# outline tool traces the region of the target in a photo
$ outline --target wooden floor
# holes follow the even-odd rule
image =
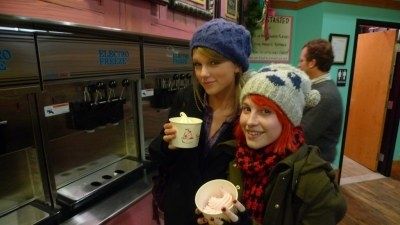
[[[378,173],[372,171],[368,169],[349,158],[345,156],[344,155],[343,162],[342,171],[340,183],[342,185],[359,182],[384,178],[384,176]]]
[[[344,161],[342,169],[341,188],[344,195],[347,201],[348,209],[345,218],[338,224],[343,225],[400,225],[400,181],[382,176],[362,167],[350,159],[346,158]]]

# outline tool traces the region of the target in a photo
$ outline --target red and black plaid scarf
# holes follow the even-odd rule
[[[266,205],[263,201],[263,197],[264,191],[269,181],[268,173],[272,167],[276,165],[280,158],[277,154],[272,153],[268,153],[264,151],[253,150],[246,147],[239,147],[236,153],[237,163],[243,174],[244,189],[243,193],[242,198],[243,203],[252,216],[258,223],[262,224],[263,219]]]
[[[264,191],[269,182],[269,173],[274,166],[281,160],[290,155],[292,151],[287,151],[283,155],[279,155],[272,151],[273,145],[271,145],[259,150],[250,149],[246,146],[239,146],[236,155],[237,163],[242,172],[244,185],[244,189],[242,197],[242,201],[247,210],[248,210],[254,219],[260,224],[262,224],[266,208],[266,204],[263,200]],[[293,147],[297,150],[304,142],[304,138],[301,129],[296,129],[295,132]]]

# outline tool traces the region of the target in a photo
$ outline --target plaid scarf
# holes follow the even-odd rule
[[[264,200],[264,191],[269,182],[269,174],[271,170],[277,163],[291,154],[291,151],[287,151],[282,155],[278,155],[270,149],[274,147],[270,145],[263,150],[258,150],[250,149],[246,146],[239,146],[236,155],[237,166],[241,169],[243,177],[244,187],[242,198],[243,204],[250,213],[257,223],[262,224],[266,207]],[[295,132],[294,146],[296,150],[304,143],[304,139],[301,129],[297,129]]]
[[[244,205],[249,212],[256,221],[261,224],[264,217],[264,215],[266,204],[264,204],[263,199],[264,190],[269,182],[269,178],[268,174],[271,169],[276,165],[280,158],[277,154],[254,150],[246,147],[239,147],[236,153],[237,163],[243,174],[244,189],[242,197],[242,201]]]

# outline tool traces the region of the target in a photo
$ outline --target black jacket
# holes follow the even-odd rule
[[[205,140],[204,124],[203,122],[200,137],[199,146],[192,149],[182,149],[168,150],[167,143],[162,140],[164,130],[162,129],[159,136],[150,144],[149,149],[152,161],[158,164],[162,171],[167,171],[168,175],[165,186],[164,213],[164,217],[165,225],[185,225],[196,224],[194,215],[195,207],[194,199],[197,189],[206,182],[213,179],[226,179],[229,163],[234,157],[234,149],[219,144],[228,140],[233,139],[233,129],[235,124],[231,123],[226,131],[220,135],[218,139],[210,151],[206,154],[202,151]],[[179,116],[179,112],[185,112],[188,116],[200,118],[204,120],[204,110],[199,110],[196,105],[192,86],[178,92],[177,96],[173,101],[169,117]],[[201,107],[200,103],[197,104]]]

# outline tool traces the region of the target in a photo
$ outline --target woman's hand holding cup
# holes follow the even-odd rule
[[[231,221],[225,221],[218,218],[211,218],[208,220],[201,214],[200,210],[196,209],[196,214],[199,215],[197,222],[198,224],[219,225],[252,225],[252,220],[250,216],[243,205],[239,201],[235,200],[233,200],[233,204],[235,208],[236,214],[231,211],[232,210],[227,210],[226,208],[222,208],[221,210],[227,217]]]
[[[174,138],[175,140],[177,131],[176,130],[171,123],[165,123],[163,127],[164,129],[164,133],[163,140],[168,143],[168,148],[171,149],[176,149],[176,147],[171,143]]]

